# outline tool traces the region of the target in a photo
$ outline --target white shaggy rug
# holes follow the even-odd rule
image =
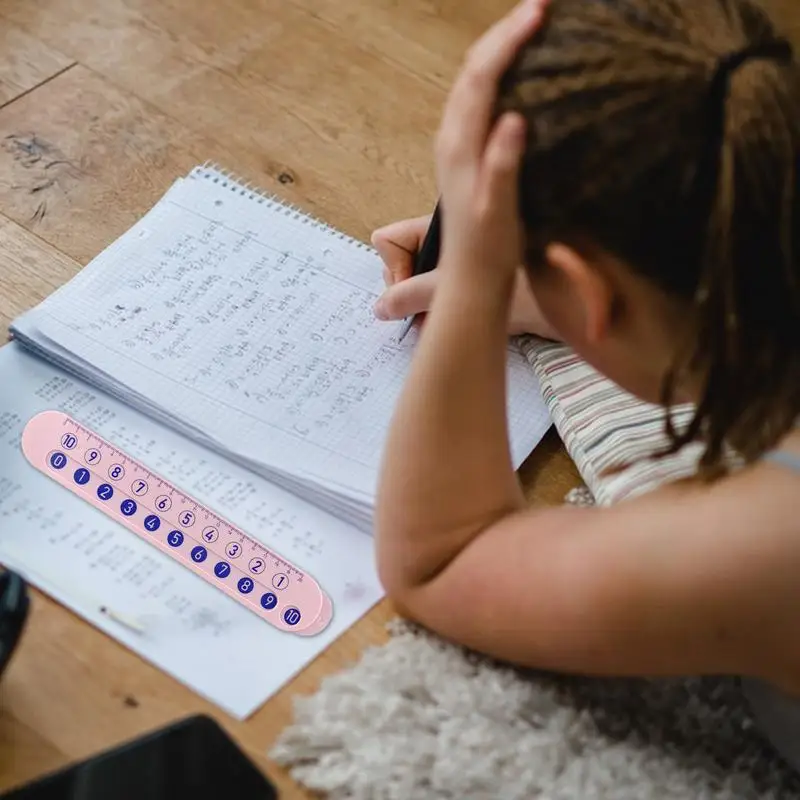
[[[396,622],[388,645],[369,650],[354,668],[326,680],[316,695],[296,701],[296,723],[284,732],[270,754],[302,784],[334,800],[483,800],[742,800],[753,798],[800,800],[800,782],[770,749],[753,725],[749,711],[735,679],[696,679],[661,681],[576,679],[522,672],[471,654],[406,623]]]

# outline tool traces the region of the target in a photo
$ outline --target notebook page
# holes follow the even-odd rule
[[[353,496],[371,497],[374,493],[382,447],[415,343],[415,332],[399,345],[395,337],[398,327],[375,321],[371,307],[382,289],[380,261],[370,249],[269,200],[255,197],[205,168],[178,183],[153,212],[70,283],[17,325],[48,339],[177,418],[182,419],[247,461],[271,464],[297,475],[311,474],[325,486],[341,486]],[[515,463],[520,464],[551,424],[531,370],[516,349],[509,349],[509,415]]]
[[[370,608],[382,595],[375,571],[372,541],[354,528],[191,443],[180,436],[31,355],[14,343],[0,349],[0,560],[121,643],[238,718],[247,717]],[[314,637],[304,638],[280,632],[99,511],[43,475],[26,461],[19,444],[21,432],[29,418],[48,408],[69,413],[313,575],[332,598],[335,614],[329,629]],[[123,627],[97,611],[102,604],[143,625],[143,635]]]

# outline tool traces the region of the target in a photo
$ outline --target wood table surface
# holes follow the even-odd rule
[[[5,325],[61,285],[144,214],[175,179],[199,163],[215,162],[365,241],[377,225],[430,210],[436,197],[431,145],[446,92],[468,45],[511,3],[504,0],[98,0],[0,0],[0,324]],[[0,791],[191,713],[204,712],[214,716],[273,779],[284,797],[308,796],[265,755],[273,740],[292,720],[292,697],[313,692],[323,678],[354,663],[366,647],[386,641],[385,624],[394,614],[388,602],[381,603],[248,720],[239,723],[48,598],[35,592],[30,620],[20,647],[0,685]],[[521,472],[532,503],[559,503],[579,477],[552,431]]]
[[[501,10],[493,2],[431,2],[424,0],[137,0],[0,0],[0,324],[4,325],[49,294],[134,223],[176,179],[198,163],[215,162],[363,240],[380,224],[431,209],[435,197],[431,141],[448,86],[468,45]],[[19,649],[0,685],[0,791],[191,713],[206,712],[216,717],[289,797],[306,796],[265,754],[276,737],[292,720],[292,697],[314,691],[324,677],[354,663],[366,647],[386,641],[385,625],[393,613],[388,601],[380,604],[247,721],[237,722],[47,597],[35,592],[32,613]],[[578,478],[553,434],[524,468],[525,482],[537,502],[559,502]]]

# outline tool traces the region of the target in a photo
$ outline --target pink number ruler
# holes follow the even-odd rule
[[[312,577],[217,515],[182,491],[65,414],[48,410],[32,418],[25,427],[22,438],[22,451],[33,466],[143,539],[277,628],[302,635],[314,635],[325,629],[332,618],[332,602]]]

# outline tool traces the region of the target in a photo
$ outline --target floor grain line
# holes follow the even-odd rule
[[[14,103],[27,96],[61,76],[75,67],[79,63],[73,60],[71,63],[49,76],[32,87],[20,93],[6,102],[0,103],[0,111],[10,106]]]

